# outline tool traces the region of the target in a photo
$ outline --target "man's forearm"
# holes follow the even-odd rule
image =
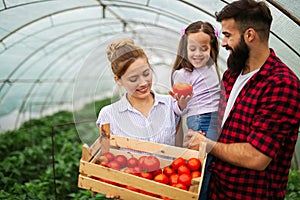
[[[251,169],[258,170],[264,170],[272,160],[271,158],[265,155],[253,147],[251,144],[247,143],[237,143],[227,144],[208,140],[207,143],[207,149],[211,149],[211,154],[215,156],[224,161],[234,165]]]

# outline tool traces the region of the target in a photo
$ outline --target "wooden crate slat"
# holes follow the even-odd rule
[[[159,198],[152,197],[148,195],[144,195],[140,193],[139,193],[109,184],[105,183],[106,182],[101,182],[91,178],[79,175],[78,183],[78,187],[79,187],[83,189],[90,190],[94,192],[110,194],[117,194],[121,196],[123,200],[143,199],[144,200],[156,200]]]
[[[151,142],[129,138],[119,136],[111,135],[111,145],[116,147],[125,148],[152,153],[164,156],[167,156],[175,158],[180,156],[184,158],[191,157],[199,157],[199,151],[173,146]]]
[[[199,194],[172,187],[168,185],[158,183],[152,180],[148,180],[140,177],[129,174],[114,170],[91,163],[85,161],[81,161],[80,164],[80,173],[83,173],[92,176],[99,177],[115,182],[125,185],[127,185],[150,192],[162,195],[162,196],[166,196],[175,199],[193,199],[199,196],[197,195]],[[122,176],[122,178],[119,177]]]
[[[94,156],[99,150],[101,146],[101,141],[100,143],[101,139],[100,141],[100,135],[91,146],[90,149],[91,154]]]

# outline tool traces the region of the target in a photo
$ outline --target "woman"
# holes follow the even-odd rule
[[[174,110],[182,110],[187,106],[190,96],[179,98],[176,104],[172,103],[175,101],[170,95],[162,95],[155,93],[152,89],[152,79],[153,71],[149,63],[148,58],[144,51],[139,47],[134,44],[133,40],[127,39],[120,40],[110,44],[107,49],[107,57],[110,62],[115,81],[120,86],[124,88],[126,92],[120,100],[110,105],[106,106],[101,109],[96,123],[99,126],[104,123],[110,123],[111,130],[111,134],[165,144],[170,145],[175,145],[175,141],[176,125],[180,118],[175,114]]]

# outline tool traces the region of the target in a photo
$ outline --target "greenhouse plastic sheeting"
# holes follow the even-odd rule
[[[105,53],[105,47],[113,40],[117,38],[130,37],[146,50],[151,63],[155,68],[156,72],[154,88],[165,93],[170,87],[170,70],[175,57],[181,29],[187,26],[190,22],[198,20],[211,22],[220,31],[220,24],[214,19],[214,13],[232,1],[208,0],[194,0],[190,1],[178,0],[133,0],[129,1],[87,0],[58,1],[52,0],[37,1],[23,0],[2,0],[0,4],[0,62],[0,132],[16,128],[23,122],[29,119],[51,114],[60,110],[69,110],[73,112],[75,121],[85,120],[76,111],[88,102],[92,102],[112,95],[118,92]],[[300,77],[299,60],[300,45],[299,12],[300,7],[299,0],[281,0],[279,1],[267,1],[274,18],[271,30],[270,46],[275,49],[276,54]],[[227,52],[220,47],[219,67],[220,65],[222,73],[226,67]],[[91,114],[92,121],[96,119],[98,111],[95,107]],[[222,35],[218,38],[221,42]]]

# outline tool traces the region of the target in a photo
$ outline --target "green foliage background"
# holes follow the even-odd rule
[[[99,194],[92,196],[90,191],[79,189],[77,185],[78,174],[82,143],[78,135],[78,128],[83,129],[79,131],[98,131],[95,126],[95,121],[93,120],[83,126],[76,126],[70,122],[74,121],[72,112],[59,112],[54,115],[28,121],[21,126],[18,130],[10,131],[0,134],[0,156],[1,160],[0,165],[0,199],[11,200],[42,200],[57,199],[61,200],[70,199],[90,200],[95,199],[106,199],[105,195]],[[291,170],[287,190],[286,200],[292,200],[300,199],[300,189],[299,172],[296,170]],[[112,102],[107,99],[102,101],[87,105],[81,113],[88,116],[88,111],[92,107],[100,108]],[[52,161],[52,151],[54,151],[55,170]],[[52,141],[52,127],[54,131],[53,144]],[[55,182],[54,181],[54,171],[55,171]]]

